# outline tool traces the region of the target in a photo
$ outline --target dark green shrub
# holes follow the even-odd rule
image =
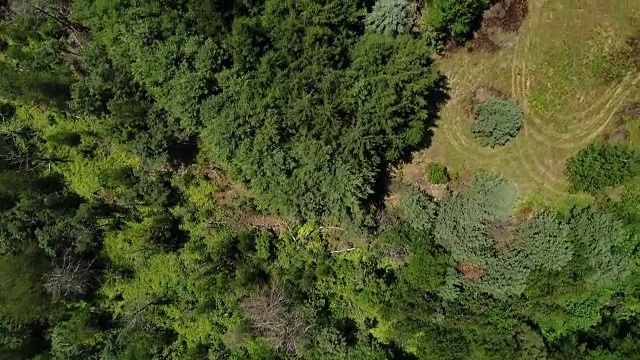
[[[614,215],[591,208],[573,209],[569,223],[570,238],[575,249],[575,256],[580,258],[573,268],[576,274],[589,283],[603,285],[610,284],[628,275],[628,255],[622,248],[625,240],[623,225]]]
[[[488,251],[492,243],[487,234],[485,225],[494,221],[507,219],[512,214],[517,201],[517,192],[515,186],[506,178],[498,174],[485,171],[477,171],[466,194],[453,194],[447,197],[441,202],[434,228],[434,237],[436,242],[448,250],[456,261],[466,259],[483,266],[487,264],[487,259],[491,257]]]
[[[306,41],[302,30],[295,29],[295,23],[276,18],[269,22],[270,34],[291,33],[301,38],[285,42],[302,46],[307,60],[298,62],[299,51],[295,47],[270,50],[260,61],[264,62],[259,70],[242,77],[224,77],[224,92],[205,103],[201,114],[207,126],[202,136],[213,159],[235,179],[244,182],[256,198],[256,203],[261,209],[288,216],[309,219],[326,215],[346,219],[360,219],[383,169],[383,164],[398,162],[407,151],[423,142],[435,113],[432,99],[439,96],[440,75],[429,65],[430,50],[421,42],[404,35],[394,38],[373,32],[360,37],[348,22],[322,28],[328,33],[325,44],[321,46],[315,41]],[[299,11],[310,17],[319,11],[309,4],[298,9],[292,5],[290,11]],[[343,10],[336,5],[325,8],[341,16]],[[274,59],[287,59],[291,62],[273,67]],[[346,38],[350,35],[350,40],[337,44],[332,38]],[[321,30],[316,30],[306,37],[315,36]],[[358,13],[354,12],[354,22]]]
[[[572,190],[577,191],[583,191],[594,193],[608,186],[615,186],[623,183],[640,173],[640,154],[627,146],[620,144],[595,144],[590,145],[568,160],[565,172],[570,184]]]
[[[449,182],[449,175],[447,170],[444,164],[436,162],[432,162],[427,165],[426,169],[426,173],[428,181],[434,184],[443,184]]]
[[[474,135],[480,142],[482,146],[487,146],[491,147],[502,146],[517,135],[523,124],[524,114],[515,101],[507,100],[496,98],[492,98],[478,105],[475,114],[475,121],[473,125],[472,131]]]
[[[482,20],[482,13],[488,6],[490,2],[487,0],[436,0],[427,2],[427,8],[426,23],[431,32],[438,34],[442,34],[455,40],[461,42],[465,40],[473,30],[478,28]]]
[[[14,116],[16,111],[15,107],[12,103],[8,102],[0,102],[0,122],[5,122],[9,120]]]
[[[68,131],[63,131],[50,135],[47,140],[57,145],[68,146],[73,147],[78,146],[81,142],[81,135],[77,133]]]

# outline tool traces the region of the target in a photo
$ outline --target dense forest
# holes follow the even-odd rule
[[[640,359],[640,151],[627,145],[593,142],[566,163],[566,175],[572,191],[592,200],[566,208],[548,207],[522,210],[517,185],[503,175],[487,170],[465,177],[449,174],[445,165],[433,163],[424,172],[432,184],[447,183],[447,192],[438,198],[393,180],[388,169],[408,160],[413,150],[428,147],[441,108],[448,98],[449,83],[433,61],[451,44],[464,44],[478,27],[484,13],[495,1],[469,0],[3,0],[0,11],[0,359]],[[519,133],[524,115],[514,100],[494,98],[478,106],[473,131],[485,147],[502,146]]]

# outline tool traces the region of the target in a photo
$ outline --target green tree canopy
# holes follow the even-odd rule
[[[470,35],[471,31],[478,28],[481,22],[483,12],[491,2],[490,0],[435,0],[427,2],[426,17],[427,25],[433,28],[436,33],[444,35],[443,38],[450,37],[457,41],[462,42]]]
[[[565,171],[572,188],[577,191],[586,191],[594,194],[606,187],[619,185],[636,176],[640,175],[640,152],[626,145],[620,144],[603,144],[593,143],[582,150],[568,160]]]
[[[324,5],[303,1],[294,6],[281,2],[269,2],[263,15],[251,19],[253,41],[264,45],[251,56],[242,55],[253,64],[241,64],[219,77],[223,89],[222,94],[209,100],[203,113],[203,122],[208,126],[204,139],[215,159],[223,164],[235,178],[248,184],[263,207],[278,213],[309,218],[321,215],[330,215],[342,218],[358,218],[386,163],[398,161],[407,150],[421,143],[432,123],[441,89],[441,76],[430,67],[429,50],[420,42],[405,36],[394,38],[379,34],[361,35],[358,6],[351,2],[333,1]],[[250,35],[246,32],[233,33],[233,40]]]

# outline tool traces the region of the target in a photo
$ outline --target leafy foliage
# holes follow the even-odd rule
[[[64,61],[64,53],[69,54],[67,41],[65,35],[65,29],[61,23],[38,12],[30,12],[7,13],[11,21],[2,21],[0,28],[3,55],[0,64],[0,72],[4,80],[0,86],[0,94],[5,98],[26,102],[32,102],[64,108],[69,94],[69,86],[72,79],[72,74],[69,64]]]
[[[480,206],[486,213],[486,219],[490,220],[507,218],[511,215],[515,207],[518,197],[517,190],[514,184],[502,175],[485,171],[479,171],[475,174],[469,189],[469,198]]]
[[[426,23],[430,27],[434,29],[435,33],[443,34],[448,37],[460,42],[466,39],[472,30],[479,27],[482,17],[483,12],[491,2],[487,0],[435,0],[427,3]]]
[[[385,164],[399,160],[408,149],[419,144],[426,135],[435,111],[434,104],[430,99],[439,97],[441,76],[430,67],[429,51],[422,43],[404,35],[395,39],[379,34],[370,34],[357,38],[357,11],[352,5],[324,6],[320,12],[328,24],[343,19],[334,26],[312,27],[304,22],[312,20],[319,9],[305,3],[294,9],[279,2],[280,13],[263,13],[261,23],[265,34],[285,33],[297,36],[278,46],[277,38],[266,42],[277,44],[263,50],[256,63],[257,70],[240,75],[238,69],[223,76],[224,92],[208,102],[203,113],[208,128],[205,138],[215,159],[224,165],[236,179],[246,182],[264,208],[277,213],[307,218],[330,215],[340,218],[358,218]]]
[[[570,223],[572,240],[578,254],[585,260],[582,264],[586,266],[580,274],[589,282],[598,282],[604,285],[625,277],[627,272],[624,250],[622,243],[625,239],[622,232],[622,223],[618,221],[610,214],[597,212],[592,209],[577,210]]]
[[[365,22],[367,28],[373,31],[392,35],[405,33],[409,29],[410,23],[410,19],[411,3],[406,0],[377,0],[374,5],[371,12],[366,15]]]
[[[432,162],[427,165],[426,169],[427,179],[430,182],[434,184],[443,184],[449,182],[449,175],[446,168],[444,164],[435,162]]]
[[[491,243],[485,228],[489,222],[500,219],[508,218],[514,209],[517,198],[515,187],[506,179],[499,175],[483,171],[476,174],[467,195],[455,194],[445,199],[439,213],[434,232],[436,241],[450,251],[455,260],[468,260],[481,267],[486,265],[487,259],[492,258]]]
[[[634,159],[629,148],[576,164],[617,174],[613,181],[623,186],[619,199],[599,199],[594,204],[560,213],[536,209],[532,217],[515,214],[517,188],[498,173],[478,172],[465,189],[457,184],[438,202],[414,188],[394,184],[385,209],[367,210],[386,194],[379,193],[384,172],[424,140],[442,97],[443,78],[433,68],[425,42],[405,35],[366,31],[362,20],[369,2],[340,0],[312,1],[130,1],[27,1],[2,4],[0,71],[6,74],[0,105],[0,355],[13,359],[319,359],[476,359],[635,358],[638,352],[640,190],[629,180],[638,173],[620,159]],[[464,33],[453,24],[468,24],[480,2],[433,1],[426,5],[447,12],[438,39]],[[41,79],[52,80],[62,91],[54,94],[39,86]],[[274,212],[313,220],[301,224],[292,218],[276,218]],[[580,179],[589,185],[609,182],[595,169],[596,181]],[[348,220],[367,220],[369,227],[354,227]],[[444,166],[434,166],[436,176],[447,177]],[[246,199],[257,194],[257,207]]]
[[[207,6],[198,7],[196,2],[189,2],[193,6],[187,6],[188,1],[169,3],[154,1],[148,2],[142,6],[132,3],[113,3],[98,1],[76,4],[78,15],[92,27],[92,33],[102,41],[115,65],[126,69],[135,82],[143,87],[171,117],[177,119],[182,130],[189,134],[196,132],[199,121],[200,102],[218,88],[214,73],[224,68],[227,55],[213,39],[207,39],[199,34],[198,28],[203,16],[212,15],[217,10],[223,15],[226,9],[212,9],[208,12],[200,12]]]
[[[568,240],[568,226],[562,222],[552,213],[545,212],[537,215],[531,220],[521,223],[517,230],[517,247],[521,249],[527,254],[527,258],[521,260],[533,269],[555,270],[557,271],[562,269],[571,261],[573,253],[573,248]]]
[[[619,185],[640,174],[640,152],[621,144],[601,144],[593,143],[568,160],[566,167],[566,174],[570,183],[572,188],[577,191],[586,191],[594,194],[606,187]]]
[[[403,217],[409,225],[418,230],[429,231],[431,230],[435,222],[438,206],[420,191],[411,188],[407,193],[403,195],[400,201],[400,210]]]
[[[523,112],[514,101],[495,98],[490,99],[478,105],[475,114],[475,121],[472,128],[475,137],[480,141],[481,145],[491,147],[502,146],[517,135],[523,124],[524,116]]]
[[[523,258],[526,255],[517,251],[509,251],[492,258],[486,264],[486,272],[477,287],[482,291],[493,295],[498,298],[504,298],[508,296],[516,296],[522,294],[526,288],[526,282],[531,270],[527,265]]]

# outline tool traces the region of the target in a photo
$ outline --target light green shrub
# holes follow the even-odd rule
[[[399,206],[402,217],[410,224],[410,226],[418,230],[431,230],[435,221],[438,207],[436,203],[433,202],[418,190],[412,189],[402,196]]]
[[[472,131],[474,135],[480,142],[482,146],[495,147],[504,145],[518,134],[523,124],[524,114],[515,101],[507,100],[496,98],[492,98],[478,105],[475,114],[475,121],[473,125]]]
[[[427,177],[428,181],[434,184],[443,184],[449,182],[449,175],[447,169],[444,164],[436,162],[432,162],[427,165],[426,170]]]
[[[365,21],[366,28],[373,31],[391,35],[404,33],[409,29],[410,23],[410,2],[406,0],[378,0],[373,7],[372,12],[367,14]]]

